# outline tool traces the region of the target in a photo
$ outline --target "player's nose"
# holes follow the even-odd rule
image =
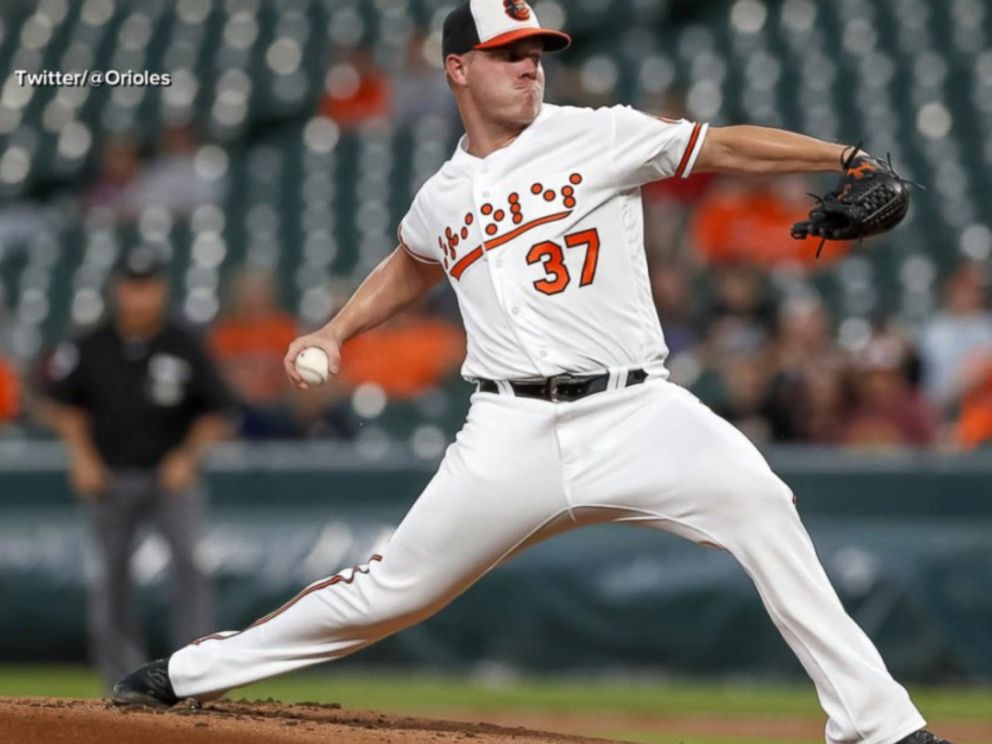
[[[521,77],[525,77],[531,79],[536,79],[538,74],[540,63],[538,59],[534,57],[525,57],[521,62]]]

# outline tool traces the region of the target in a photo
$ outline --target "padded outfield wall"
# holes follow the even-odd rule
[[[652,530],[624,527],[595,527],[564,535],[536,547],[493,572],[436,617],[361,653],[352,663],[457,668],[481,664],[507,665],[531,672],[620,669],[691,674],[754,674],[771,677],[800,676],[801,670],[767,618],[749,580],[730,557]],[[963,456],[911,453],[880,457],[804,449],[768,451],[769,460],[797,494],[801,513],[844,603],[880,647],[891,669],[903,679],[927,681],[992,681],[992,452]],[[218,596],[218,628],[239,628],[266,613],[311,581],[367,559],[384,542],[437,465],[402,452],[373,453],[326,444],[284,446],[227,446],[213,459],[208,476],[212,499],[201,557],[213,576]],[[62,449],[55,444],[0,442],[0,662],[85,660],[84,585],[92,560],[81,517],[68,492]],[[161,540],[150,534],[141,543],[133,560],[153,652],[166,652],[167,550]]]

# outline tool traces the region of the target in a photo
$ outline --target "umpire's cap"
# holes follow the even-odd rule
[[[118,278],[129,280],[141,280],[164,279],[166,272],[166,262],[157,250],[150,246],[139,246],[124,253],[117,265],[115,273]]]
[[[442,53],[445,60],[449,54],[464,54],[472,50],[497,48],[525,38],[539,37],[543,40],[546,51],[553,52],[563,50],[571,44],[571,36],[560,31],[542,28],[535,13],[528,3],[521,0],[471,0],[459,6],[446,17],[443,27]]]

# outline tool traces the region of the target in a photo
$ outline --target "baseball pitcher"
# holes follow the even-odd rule
[[[289,380],[306,387],[293,362],[305,347],[321,348],[337,373],[342,343],[392,317],[446,278],[456,293],[469,340],[462,375],[477,385],[465,423],[436,473],[380,555],[303,589],[292,601],[240,631],[225,631],[203,638],[127,676],[114,688],[114,702],[170,705],[185,697],[205,698],[271,676],[345,656],[432,615],[514,553],[558,533],[591,523],[611,522],[654,527],[731,553],[752,579],[771,618],[813,681],[827,718],[827,744],[938,744],[903,687],[893,680],[871,641],[847,614],[825,575],[794,505],[793,494],[744,435],[667,378],[665,343],[650,291],[644,248],[640,186],[653,180],[686,177],[694,171],[743,174],[843,171],[842,186],[827,196],[833,212],[820,208],[796,233],[849,238],[860,233],[839,224],[838,212],[878,232],[877,220],[905,211],[904,192],[883,163],[858,151],[789,132],[752,126],[710,127],[705,123],[655,118],[625,106],[594,109],[546,105],[542,56],[568,46],[568,35],[542,27],[526,1],[470,0],[449,14],[443,28],[444,68],[466,132],[452,156],[421,188],[399,228],[399,247],[370,274],[345,307],[323,329],[292,342],[285,359]]]

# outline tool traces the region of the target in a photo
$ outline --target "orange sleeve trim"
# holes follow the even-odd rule
[[[700,131],[702,126],[700,123],[696,123],[693,128],[687,147],[675,174],[676,179],[682,177],[690,161],[696,146]]]

